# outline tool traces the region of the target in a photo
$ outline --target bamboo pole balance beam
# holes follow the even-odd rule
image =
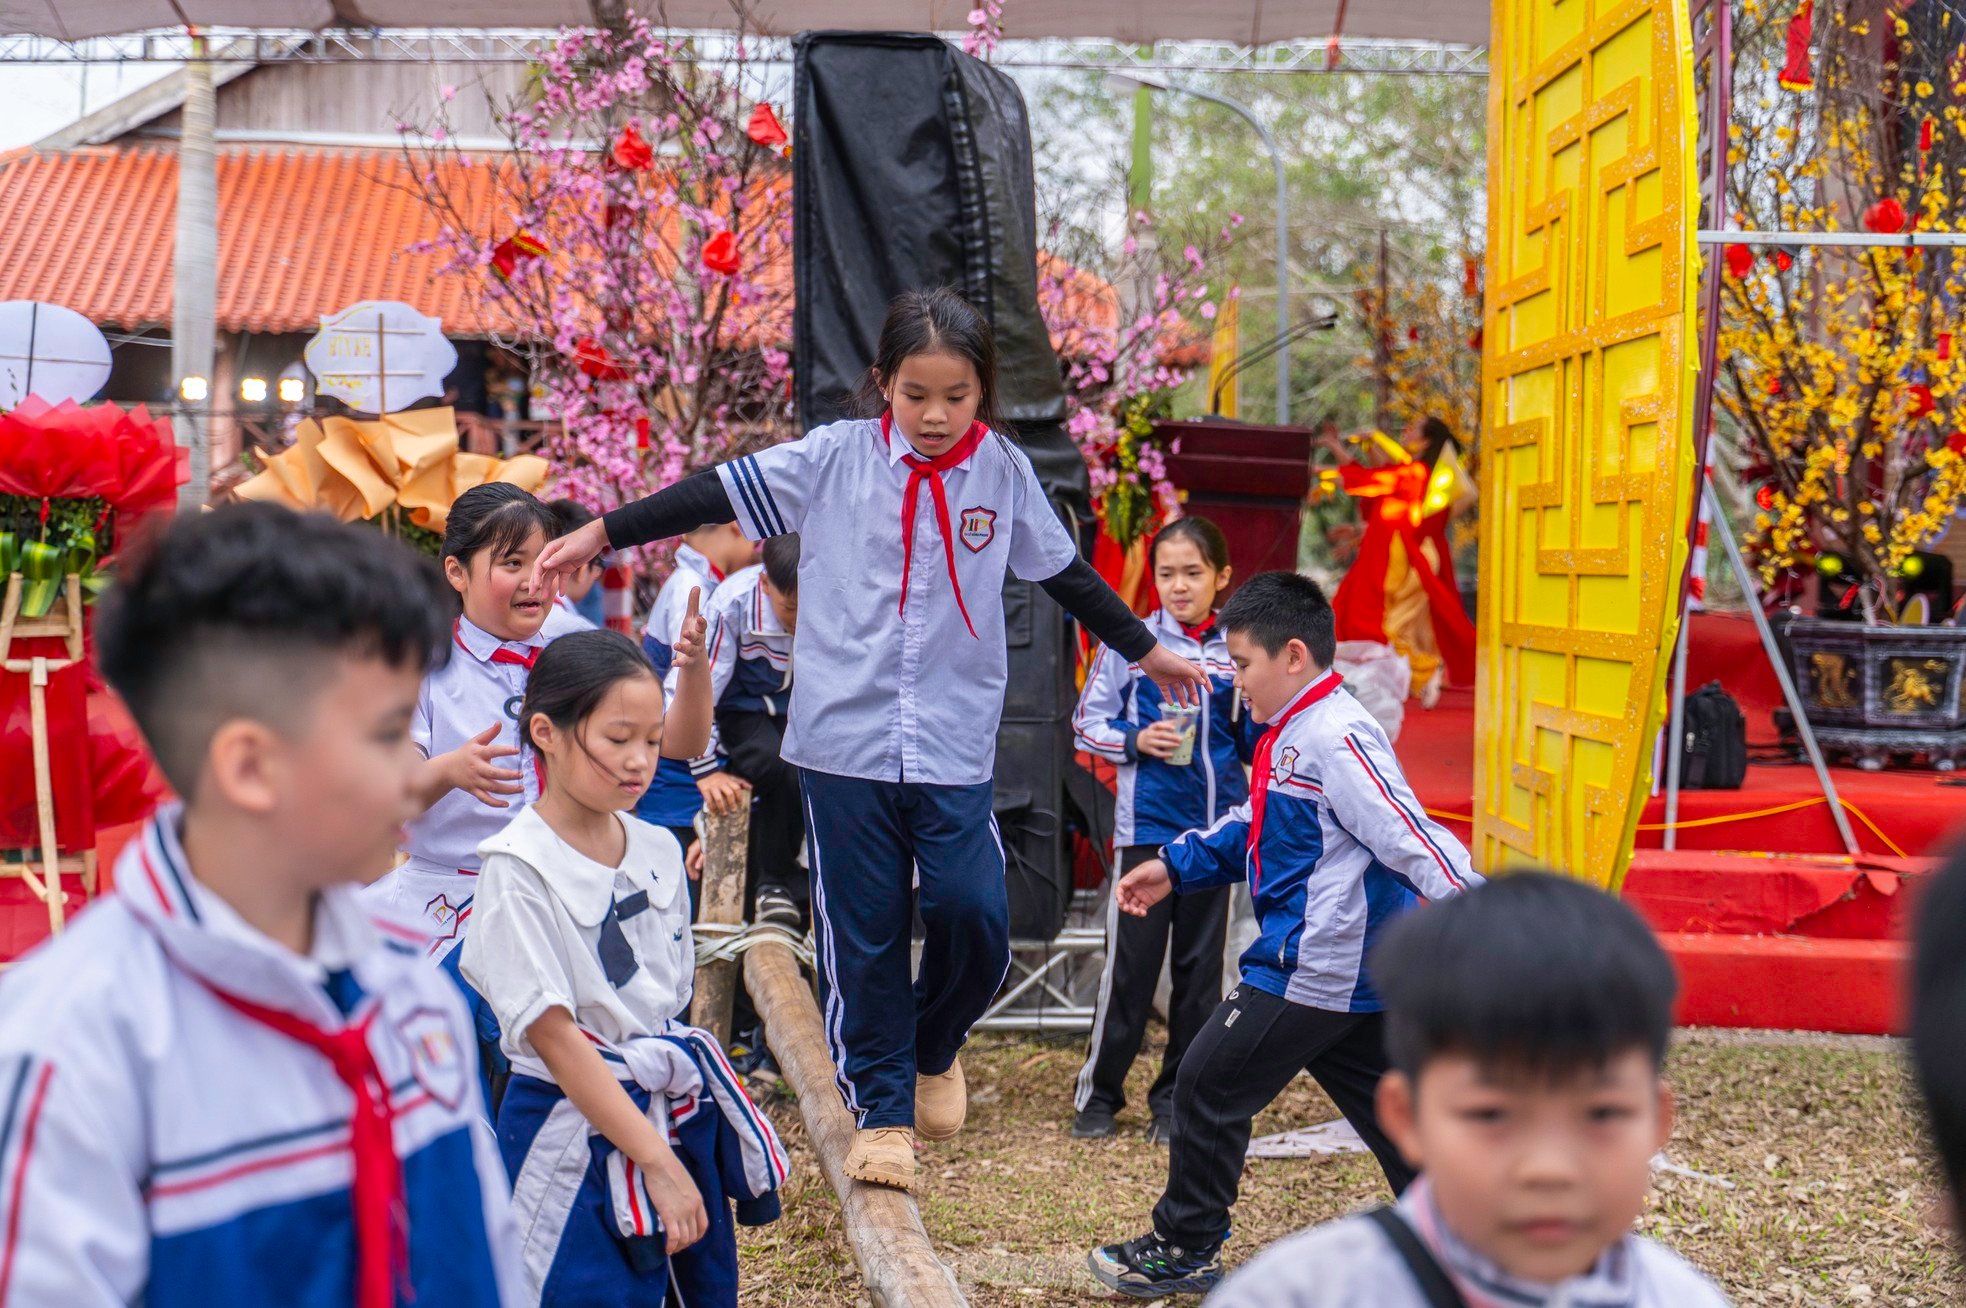
[[[966,1301],[951,1270],[937,1257],[923,1227],[916,1201],[903,1191],[851,1180],[843,1169],[856,1126],[841,1100],[819,1010],[794,954],[783,944],[768,941],[755,944],[744,953],[744,978],[780,1070],[793,1087],[807,1134],[825,1177],[840,1198],[845,1230],[874,1308],[965,1308]]]
[[[697,917],[701,924],[740,929],[745,923],[744,898],[749,821],[749,804],[740,804],[734,812],[719,816],[705,812],[703,830],[704,859]],[[732,1009],[738,978],[735,960],[721,959],[700,964],[696,967],[691,1015],[694,1024],[711,1032],[721,1046],[728,1048],[731,1039]]]

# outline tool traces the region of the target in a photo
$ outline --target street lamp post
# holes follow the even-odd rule
[[[1283,158],[1271,133],[1250,107],[1235,100],[1204,89],[1174,84],[1135,72],[1117,72],[1108,73],[1109,80],[1192,96],[1227,108],[1245,119],[1257,132],[1272,161],[1275,179],[1275,268],[1279,340],[1291,330],[1289,295],[1287,212],[1287,187]],[[1289,351],[1286,347],[1277,353],[1276,423],[1283,426],[1290,421],[1290,378]]]

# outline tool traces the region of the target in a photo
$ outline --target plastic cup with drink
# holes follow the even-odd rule
[[[1179,743],[1165,761],[1172,766],[1188,766],[1193,763],[1200,709],[1196,706],[1167,705],[1162,712],[1162,720],[1173,726],[1181,733]]]

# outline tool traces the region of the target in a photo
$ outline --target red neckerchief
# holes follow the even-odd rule
[[[350,1142],[353,1158],[352,1199],[356,1247],[355,1308],[395,1308],[399,1275],[407,1268],[407,1245],[401,1213],[403,1198],[401,1167],[393,1139],[393,1110],[387,1086],[368,1043],[368,1033],[376,1012],[336,1031],[323,1030],[290,1013],[260,1005],[204,983],[215,996],[237,1012],[312,1049],[325,1058],[355,1099]]]
[[[1255,750],[1251,783],[1251,818],[1248,839],[1250,893],[1255,893],[1260,881],[1261,871],[1259,845],[1264,817],[1265,800],[1272,769],[1272,756],[1275,744],[1285,726],[1297,715],[1337,689],[1343,679],[1336,672],[1327,671],[1319,682],[1315,683],[1266,730],[1260,739]]]
[[[506,648],[502,644],[490,654],[489,661],[493,663],[520,665],[531,671],[543,646],[527,646],[524,653]],[[469,648],[463,641],[461,635],[461,620],[454,621],[453,634],[454,641],[460,649],[470,652]]]
[[[901,456],[910,469],[909,479],[903,493],[900,524],[904,545],[903,572],[899,612],[904,613],[908,595],[912,556],[912,541],[918,489],[925,480],[929,485],[935,505],[938,526],[943,540],[946,564],[958,608],[973,638],[976,634],[963,600],[956,571],[953,540],[944,485],[940,473],[969,459],[989,431],[982,422],[973,422],[964,436],[948,450],[930,460],[910,452]],[[881,424],[883,439],[891,441],[892,410],[882,413]]]
[[[1176,620],[1185,634],[1199,643],[1205,645],[1215,629],[1216,615],[1212,613],[1201,623],[1191,625],[1177,618]]]

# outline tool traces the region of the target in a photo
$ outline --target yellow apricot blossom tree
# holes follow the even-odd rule
[[[1741,444],[1743,472],[1757,487],[1758,512],[1747,544],[1766,582],[1835,555],[1872,621],[1893,621],[1893,582],[1908,556],[1944,532],[1966,493],[1966,331],[1954,333],[1966,301],[1966,249],[1865,246],[1791,248],[1738,244],[1721,251],[1725,279],[1716,396]],[[1949,232],[1966,228],[1966,17],[1957,0],[1924,0],[1894,9],[1871,0],[1823,0],[1801,16],[1794,0],[1739,0],[1743,53],[1736,63],[1736,110],[1729,132],[1730,202],[1738,228],[1769,231]]]

